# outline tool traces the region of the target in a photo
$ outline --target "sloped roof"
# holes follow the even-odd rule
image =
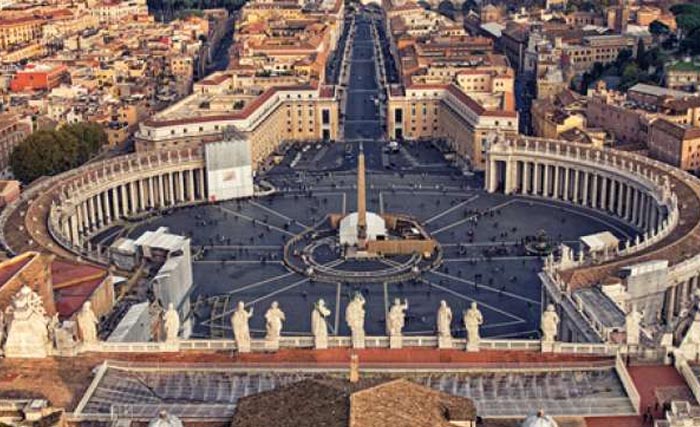
[[[353,394],[350,398],[350,427],[447,427],[451,425],[449,421],[472,421],[476,419],[476,410],[471,400],[450,395],[419,385],[404,379],[397,379]]]
[[[448,420],[475,420],[475,408],[471,400],[448,395],[402,379],[389,381],[385,378],[364,378],[355,384],[343,379],[322,377],[306,380],[240,399],[232,423],[232,427],[255,427],[264,426],[287,427],[315,426],[334,427],[446,427],[450,425]]]

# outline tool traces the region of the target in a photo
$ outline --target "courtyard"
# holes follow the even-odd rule
[[[365,154],[375,157],[367,173],[367,209],[377,213],[399,213],[415,218],[439,244],[443,258],[439,266],[423,272],[415,279],[393,283],[323,283],[289,269],[283,261],[283,246],[289,239],[323,222],[329,213],[348,214],[356,209],[355,171],[358,145],[349,143],[324,144],[303,150],[290,149],[285,160],[262,177],[279,189],[276,194],[264,197],[183,208],[144,221],[122,232],[135,238],[145,231],[167,226],[172,232],[190,237],[193,249],[195,337],[231,337],[230,315],[239,299],[255,310],[250,329],[254,335],[264,336],[264,313],[272,301],[278,301],[286,316],[283,335],[310,335],[310,316],[312,305],[321,297],[332,311],[329,327],[332,335],[350,335],[344,320],[345,306],[356,292],[361,292],[367,301],[366,330],[368,335],[383,335],[385,331],[385,314],[395,297],[409,302],[405,335],[429,335],[434,333],[436,311],[441,300],[446,300],[454,312],[453,329],[455,336],[464,336],[461,314],[473,301],[477,302],[485,320],[481,335],[492,338],[537,338],[541,307],[541,290],[538,276],[543,260],[526,252],[523,242],[544,235],[553,247],[565,242],[577,251],[579,236],[607,230],[624,239],[635,234],[626,224],[594,211],[532,198],[485,193],[481,175],[465,176],[447,162],[436,147],[428,142],[402,145],[398,153],[385,153],[380,142],[364,142]],[[369,272],[379,266],[382,260],[361,261],[336,259],[333,268]]]

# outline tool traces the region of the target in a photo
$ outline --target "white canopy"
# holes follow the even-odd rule
[[[340,230],[339,237],[341,246],[346,244],[352,246],[357,244],[357,234],[358,213],[354,212],[344,217],[340,222]],[[377,240],[378,237],[385,237],[387,233],[385,221],[381,216],[371,212],[366,212],[367,230],[367,236],[368,240]]]
[[[589,251],[594,252],[603,252],[605,249],[612,250],[616,249],[618,247],[619,241],[612,233],[608,231],[598,233],[584,236],[580,237],[580,241],[587,247]]]

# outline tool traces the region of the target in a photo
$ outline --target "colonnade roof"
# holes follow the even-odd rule
[[[684,261],[700,253],[700,180],[685,172],[636,154],[607,149],[599,150],[583,144],[573,144],[569,142],[539,139],[540,146],[547,143],[564,147],[570,146],[573,150],[577,149],[596,151],[623,159],[635,169],[638,164],[640,168],[650,170],[656,174],[668,177],[671,189],[676,194],[679,204],[679,218],[678,225],[664,238],[658,242],[640,251],[627,256],[618,257],[598,265],[588,265],[559,272],[560,276],[567,284],[572,289],[594,285],[617,273],[622,268],[629,265],[654,260],[668,260],[671,266]],[[531,149],[536,138],[519,138],[512,141],[521,149],[527,140]],[[620,171],[624,176],[625,170]]]

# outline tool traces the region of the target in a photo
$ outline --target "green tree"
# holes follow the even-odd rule
[[[647,54],[644,42],[640,37],[637,44],[636,57],[636,61],[640,69],[647,71],[649,65],[647,61]]]
[[[84,163],[97,153],[107,140],[107,136],[99,124],[92,123],[79,123],[66,126],[58,130],[40,130],[32,134],[21,143],[15,147],[10,157],[10,166],[16,178],[23,182],[28,183],[42,176],[51,176],[72,169]]]
[[[650,33],[657,36],[670,34],[670,28],[665,24],[657,20],[654,20],[654,21],[650,23],[649,28]]]
[[[635,62],[631,62],[624,66],[621,78],[620,85],[620,89],[626,89],[645,79],[645,74],[639,67]]]

